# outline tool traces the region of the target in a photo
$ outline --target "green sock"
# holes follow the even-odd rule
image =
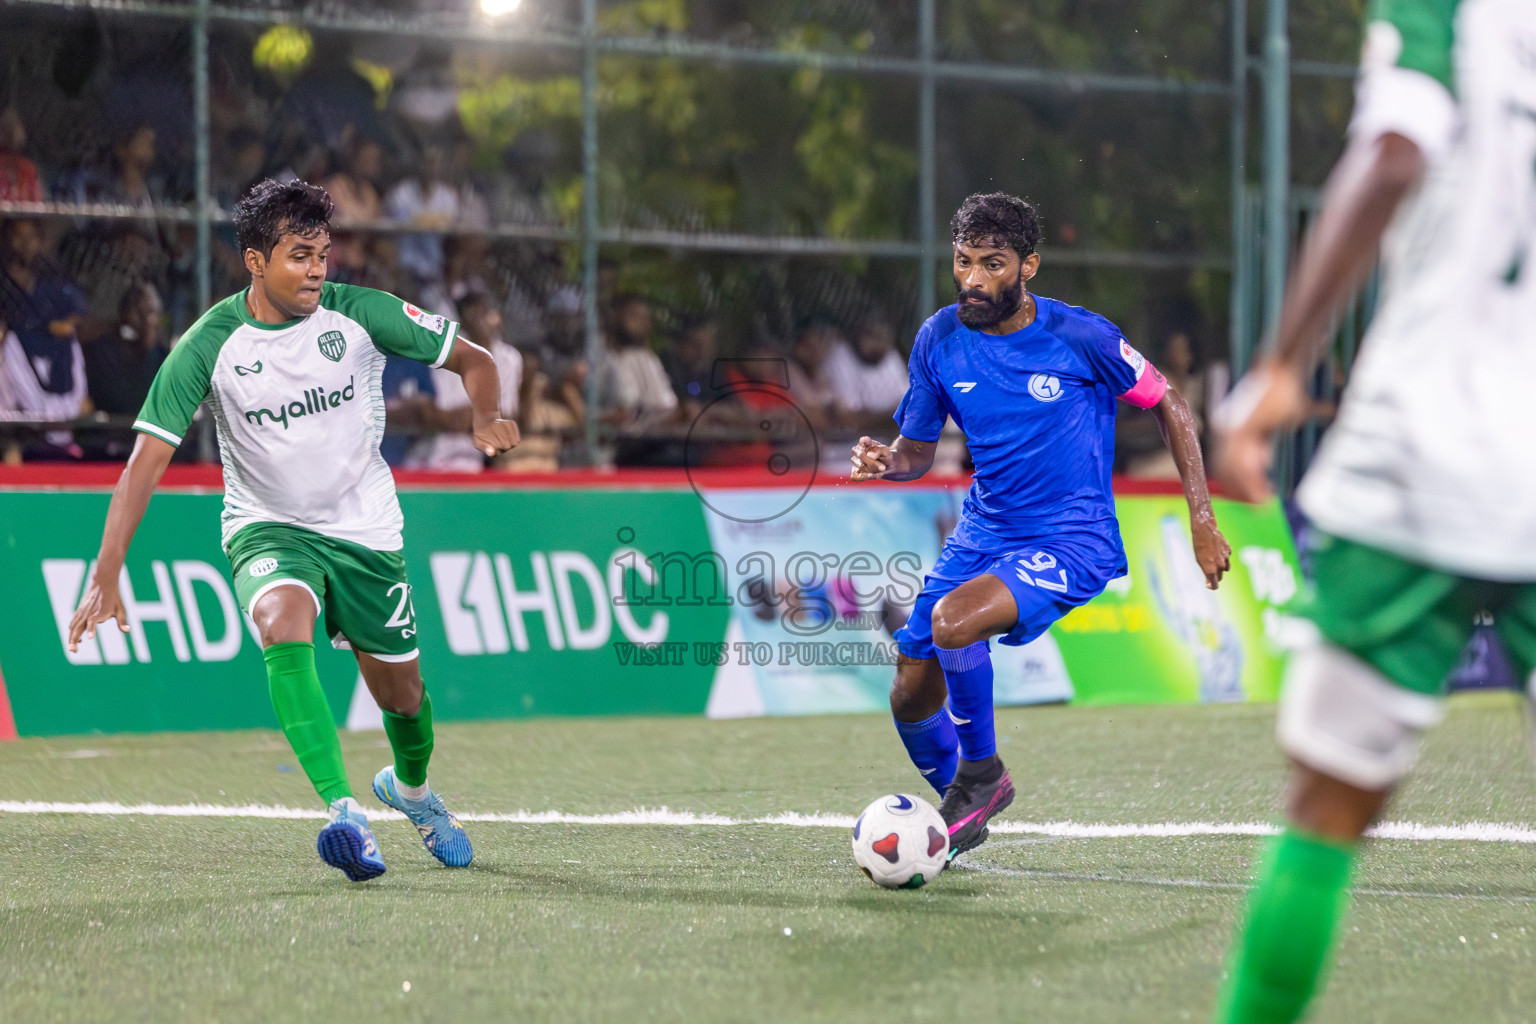
[[[339,798],[353,796],[346,776],[333,715],[320,683],[315,666],[314,644],[305,642],[273,644],[264,650],[272,704],[279,722],[303,770],[323,800],[328,804]]]
[[[1288,828],[1268,845],[1249,904],[1247,926],[1237,941],[1234,963],[1217,1011],[1216,1024],[1290,1024],[1298,1020],[1318,986],[1333,943],[1335,928],[1347,905],[1347,888],[1355,855],[1354,846],[1310,837]]]
[[[384,728],[393,752],[396,777],[403,785],[415,787],[426,783],[428,765],[433,750],[434,740],[430,699],[424,690],[421,705],[414,717],[401,716],[387,710],[383,711]]]

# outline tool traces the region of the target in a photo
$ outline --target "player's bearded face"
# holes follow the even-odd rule
[[[1021,308],[1023,301],[1023,267],[1010,284],[1003,285],[994,293],[978,288],[965,289],[957,275],[955,281],[959,320],[967,327],[974,329],[983,329],[995,326],[1013,317]]]

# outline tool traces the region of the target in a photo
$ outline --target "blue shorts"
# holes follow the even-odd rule
[[[1109,549],[1102,540],[1076,535],[1063,535],[1009,551],[981,550],[959,546],[952,537],[944,546],[931,572],[924,576],[924,585],[907,623],[894,633],[901,653],[913,659],[936,658],[932,637],[931,615],[937,602],[957,587],[983,574],[995,575],[1007,586],[1016,603],[1018,617],[1014,627],[1000,638],[1002,643],[1019,647],[1037,638],[1066,613],[1101,593],[1110,581],[1126,572],[1123,552]]]

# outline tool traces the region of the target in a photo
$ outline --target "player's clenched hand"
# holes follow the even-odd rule
[[[519,443],[520,438],[519,429],[515,421],[503,419],[496,419],[477,425],[474,430],[474,442],[478,450],[491,457],[510,449]]]
[[[892,457],[891,448],[865,435],[852,449],[852,471],[849,479],[855,483],[882,478],[890,470]]]
[[[1271,496],[1268,474],[1276,433],[1281,430],[1293,428],[1305,421],[1310,404],[1300,379],[1294,370],[1281,364],[1269,362],[1257,366],[1247,374],[1217,410],[1214,419],[1217,432],[1216,457],[1216,477],[1233,497],[1253,504]]]
[[[1206,520],[1197,520],[1192,523],[1192,541],[1197,562],[1206,579],[1208,589],[1217,589],[1224,574],[1230,570],[1231,547],[1218,528],[1214,519]]]
[[[109,619],[115,619],[123,633],[129,632],[128,619],[116,585],[104,588],[93,578],[70,622],[67,647],[71,653],[76,652],[81,638],[92,639],[97,625]]]

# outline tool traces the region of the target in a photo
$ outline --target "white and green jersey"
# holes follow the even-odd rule
[[[1536,0],[1373,0],[1351,133],[1359,140],[1394,132],[1415,141],[1429,162],[1425,181],[1399,211],[1384,243],[1383,299],[1351,377],[1340,412],[1300,490],[1301,506],[1323,530],[1461,575],[1505,581],[1536,581],[1536,202]]]
[[[260,323],[249,314],[244,291],[215,304],[182,336],[157,374],[134,429],[179,446],[200,403],[207,399],[215,421],[226,486],[221,538],[226,548],[235,532],[252,523],[286,523],[385,552],[402,548],[402,517],[390,469],[378,451],[386,420],[381,381],[386,352],[441,366],[450,354],[459,325],[378,290],[327,282],[316,313],[280,324]]]

